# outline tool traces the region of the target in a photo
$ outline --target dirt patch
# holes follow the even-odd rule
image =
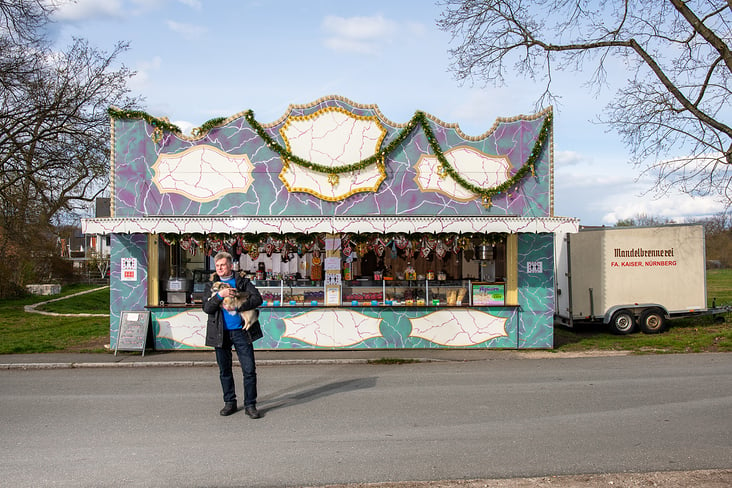
[[[658,487],[671,488],[727,488],[732,486],[732,469],[728,470],[709,470],[674,472],[625,473],[564,476],[551,476],[530,478],[508,479],[494,479],[416,482],[376,483],[365,484],[329,485],[319,488],[535,488],[550,487],[573,488],[606,488],[611,487],[634,488]]]

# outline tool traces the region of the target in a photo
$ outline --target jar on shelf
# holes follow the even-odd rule
[[[405,271],[405,279],[408,280],[416,280],[416,272],[414,268],[411,264],[412,263],[408,263],[406,268]]]

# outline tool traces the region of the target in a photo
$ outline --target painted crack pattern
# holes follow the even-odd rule
[[[372,348],[423,348],[456,347],[485,348],[496,347],[505,348],[516,347],[516,326],[517,314],[514,308],[487,307],[468,310],[464,309],[445,310],[433,309],[379,308],[357,307],[353,309],[329,309],[300,307],[294,308],[260,308],[260,321],[265,337],[254,345],[259,349]],[[156,349],[164,350],[179,349],[206,349],[204,344],[206,323],[206,315],[201,309],[168,309],[155,311],[153,320]]]
[[[549,233],[533,234],[519,234],[519,245],[518,260],[519,264],[518,277],[519,304],[523,311],[520,316],[518,335],[519,348],[553,348],[554,276],[554,235]],[[542,272],[536,272],[540,268]]]
[[[158,144],[151,139],[152,129],[143,119],[114,119],[114,155],[113,201],[115,217],[128,217],[172,215],[267,215],[271,216],[306,215],[344,216],[349,215],[513,215],[545,217],[550,215],[551,168],[549,151],[545,149],[536,164],[536,175],[523,178],[515,187],[493,198],[491,207],[485,208],[478,198],[465,201],[451,197],[452,191],[424,191],[416,181],[419,158],[433,156],[423,132],[416,129],[384,160],[386,178],[376,186],[372,168],[340,176],[344,184],[336,190],[339,196],[356,189],[360,191],[338,201],[326,200],[313,194],[289,191],[279,176],[287,168],[280,156],[267,147],[242,116],[211,130],[199,140],[188,140],[167,132]],[[454,127],[446,127],[431,119],[429,123],[444,153],[460,146],[462,152],[470,151],[506,161],[508,178],[516,173],[529,155],[545,118],[541,117],[531,120],[500,121],[494,130],[478,140],[468,140]],[[220,184],[229,192],[208,201],[206,195],[219,194],[216,188],[192,188],[189,180],[176,191],[173,181],[162,190],[155,183],[154,163],[161,158],[174,158],[194,148],[207,146],[240,161],[246,167],[235,170],[236,178]],[[368,124],[358,128],[353,121],[331,121],[331,132],[305,137],[301,156],[343,162],[373,154],[376,134]],[[288,116],[266,129],[269,136],[285,145],[281,130],[293,117],[308,117],[326,108],[336,108],[359,117],[370,117],[385,133],[381,146],[385,147],[403,128],[383,118],[378,109],[357,107],[341,99],[328,99],[312,106],[291,110]],[[195,180],[204,186],[227,177],[202,167]],[[309,183],[321,196],[334,197],[329,184],[318,180],[317,184]],[[462,172],[471,173],[470,163],[456,163]],[[254,178],[250,185],[239,176],[247,174]],[[334,135],[339,127],[348,128],[346,132]],[[304,138],[305,129],[299,128],[299,134]],[[316,141],[326,141],[324,149]],[[305,120],[312,124],[318,120]]]

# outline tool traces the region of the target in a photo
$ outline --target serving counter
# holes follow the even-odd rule
[[[475,347],[516,348],[521,344],[519,306],[487,307],[396,306],[350,306],[346,307],[294,306],[264,307],[260,309],[260,321],[265,337],[255,343],[255,349],[319,349],[362,348],[381,349],[404,348]],[[150,307],[156,350],[186,349],[204,349],[206,314],[196,307]]]
[[[518,339],[517,306],[504,306],[503,283],[483,283],[470,280],[355,280],[343,282],[339,290],[342,299],[338,305],[325,305],[326,286],[323,281],[300,280],[253,280],[265,300],[260,310],[260,319],[265,337],[255,345],[260,349],[340,348],[346,347],[369,348],[438,347],[476,347],[491,340],[492,347],[516,347]],[[199,304],[150,306],[156,349],[195,349],[204,347],[206,317]],[[483,303],[486,288],[502,293],[491,293],[492,305],[473,306],[474,300]]]

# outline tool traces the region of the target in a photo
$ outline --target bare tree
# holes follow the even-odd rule
[[[677,223],[672,219],[665,217],[650,216],[645,214],[636,214],[634,217],[618,220],[615,225],[617,227],[651,226],[662,226]]]
[[[110,105],[129,108],[140,101],[128,96],[127,80],[134,74],[123,66],[115,67],[116,59],[128,46],[119,42],[110,53],[99,51],[82,39],[75,39],[69,47],[61,51],[55,51],[43,36],[42,29],[49,13],[43,0],[0,0],[0,127],[0,267],[11,266],[0,270],[0,280],[10,278],[15,284],[23,284],[25,277],[32,275],[33,263],[55,246],[53,223],[63,212],[71,212],[100,195],[108,185],[110,126],[107,110]],[[7,264],[15,260],[23,261],[13,266]]]
[[[615,129],[629,146],[634,164],[656,178],[656,189],[664,192],[673,187],[691,195],[714,195],[727,205],[732,204],[732,142],[730,76],[732,72],[732,53],[729,48],[732,37],[732,3],[728,0],[634,0],[600,2],[584,0],[447,0],[440,4],[446,9],[437,21],[440,28],[451,33],[457,46],[450,51],[454,61],[452,67],[456,77],[503,85],[509,70],[547,84],[536,105],[551,104],[557,94],[552,91],[552,75],[557,70],[592,71],[587,83],[595,90],[605,86],[611,58],[617,57],[629,80],[598,119]]]

